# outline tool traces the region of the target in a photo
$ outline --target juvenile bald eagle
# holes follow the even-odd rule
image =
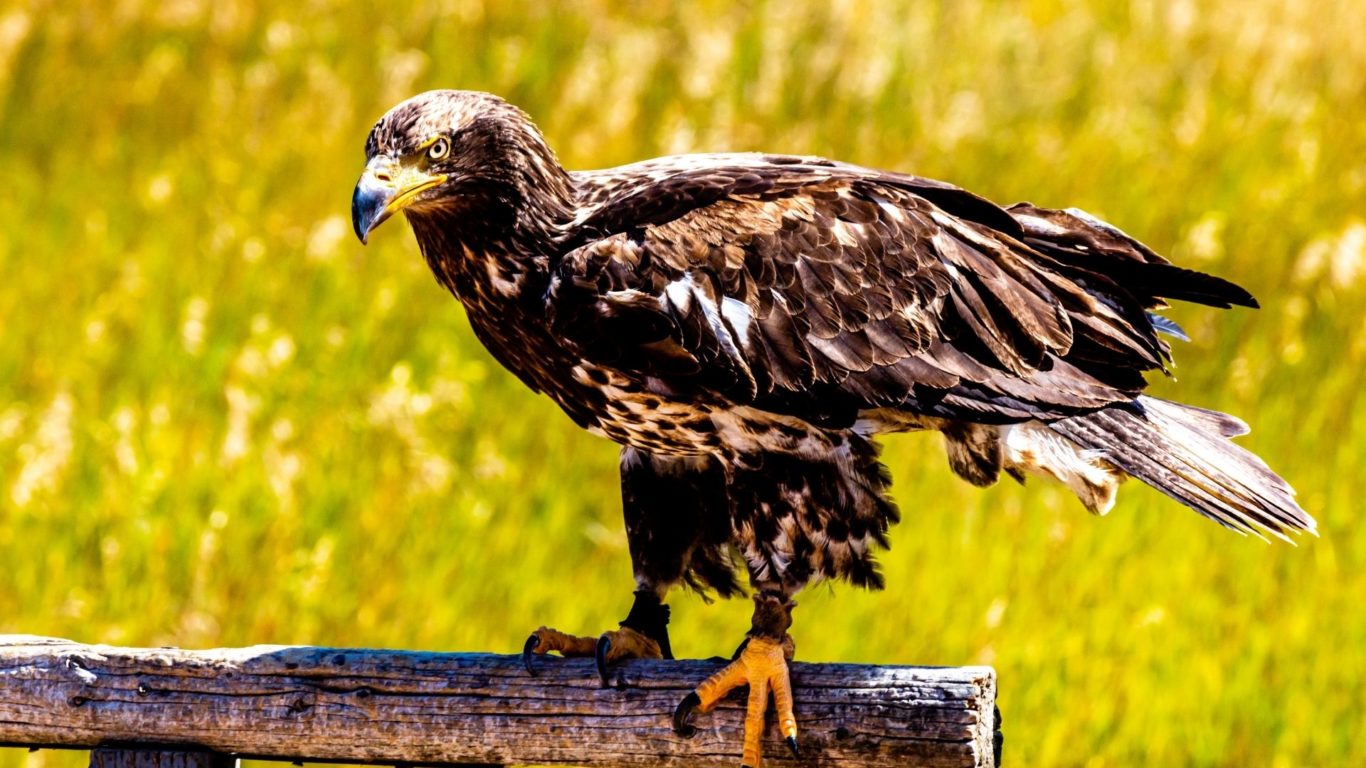
[[[680,704],[674,726],[686,734],[693,711],[705,712],[733,686],[754,685],[743,750],[743,764],[758,766],[767,690],[774,691],[781,734],[795,753],[797,731],[787,679],[792,597],[810,582],[837,577],[871,589],[884,586],[872,557],[898,518],[874,438],[889,432],[930,429],[942,433],[951,470],[977,486],[1033,472],[1060,480],[1096,514],[1111,509],[1119,483],[1131,475],[1236,532],[1279,535],[1316,528],[1284,481],[1228,438],[1247,432],[1243,422],[1223,414],[1144,396],[1145,371],[1165,371],[1171,355],[1159,332],[1181,335],[1174,323],[1153,313],[1173,298],[1218,307],[1257,306],[1251,294],[1225,280],[1175,266],[1118,229],[1077,210],[1050,210],[1023,203],[1005,208],[946,183],[816,158],[759,154],[673,156],[601,171],[566,172],[527,115],[497,97],[477,92],[435,91],[402,102],[377,121],[366,143],[367,166],[353,194],[353,223],[362,242],[383,221],[402,210],[436,279],[463,303],[474,331],[493,356],[532,389],[549,395],[579,426],[620,443],[624,514],[635,578],[635,603],[620,628],[597,638],[574,637],[542,627],[525,644],[529,672],[533,653],[596,654],[600,668],[627,656],[670,657],[664,595],[680,583],[735,595],[742,566],[755,596],[754,620],[741,654]]]

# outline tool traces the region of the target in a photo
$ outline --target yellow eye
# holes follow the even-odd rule
[[[428,149],[427,154],[428,159],[432,161],[438,161],[446,157],[450,149],[449,141],[443,137],[435,140]]]

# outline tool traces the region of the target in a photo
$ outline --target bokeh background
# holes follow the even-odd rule
[[[1366,205],[1366,5],[1354,0],[915,2],[526,3],[495,0],[406,9],[391,3],[21,1],[0,14],[0,630],[121,644],[207,646],[274,642],[513,652],[539,623],[592,633],[614,626],[629,605],[630,569],[619,509],[614,446],[579,432],[549,402],[525,392],[475,342],[458,307],[430,278],[403,223],[383,227],[365,250],[350,235],[348,203],[369,125],[394,102],[432,86],[490,89],[529,110],[570,168],[600,167],[671,152],[757,149],[817,154],[950,180],[999,201],[1082,207],[1111,220],[1185,265],[1236,278],[1262,299],[1262,311],[1173,310],[1195,340],[1178,348],[1178,381],[1155,381],[1156,392],[1248,417],[1256,431],[1243,441],[1295,483],[1323,533],[1295,548],[1240,538],[1131,483],[1109,517],[1094,520],[1062,490],[1041,482],[976,491],[953,478],[933,435],[887,441],[904,517],[883,560],[889,588],[880,595],[820,586],[803,598],[794,633],[802,659],[997,666],[1009,762],[1015,765],[1346,765],[1366,762],[1366,535],[1357,529],[1366,455]],[[726,654],[748,626],[748,600],[713,604],[676,594],[673,631],[680,656]],[[0,767],[76,766],[81,754],[0,750]]]

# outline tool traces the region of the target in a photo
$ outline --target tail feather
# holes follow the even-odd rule
[[[1250,429],[1246,422],[1229,414],[1186,404],[1146,397],[1140,397],[1141,406],[1150,414],[1170,410],[1175,412],[1168,415],[1170,419],[1184,424],[1186,428],[1197,427],[1204,431],[1214,432],[1225,438],[1238,437],[1249,433]],[[1269,468],[1255,455],[1249,454],[1262,468],[1269,472]],[[1283,483],[1273,472],[1272,477]]]
[[[1264,538],[1264,532],[1290,542],[1287,534],[1305,531],[1316,533],[1316,522],[1296,504],[1294,490],[1255,455],[1226,439],[1247,432],[1244,422],[1221,413],[1149,397],[1139,397],[1134,408],[1111,408],[1050,423],[1049,427],[1085,449],[1097,451],[1118,468],[1230,529]]]

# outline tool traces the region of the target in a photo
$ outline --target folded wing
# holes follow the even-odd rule
[[[1077,211],[1053,211],[1023,204],[1005,211],[969,193],[937,182],[803,158],[717,158],[701,168],[695,158],[672,173],[658,161],[635,177],[614,176],[610,192],[583,216],[558,265],[548,298],[554,323],[591,358],[649,375],[675,389],[710,388],[735,400],[837,420],[868,408],[896,407],[927,415],[990,422],[1057,418],[1133,399],[1145,387],[1144,371],[1164,368],[1169,353],[1149,315],[1167,296],[1222,306],[1251,303],[1251,296],[1226,281],[1174,267],[1119,231]]]

